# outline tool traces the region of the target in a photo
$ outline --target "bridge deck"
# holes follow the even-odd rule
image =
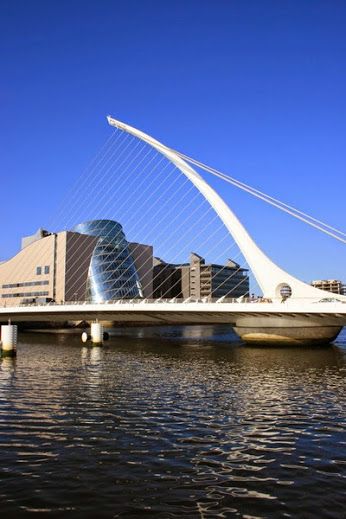
[[[325,319],[326,324],[346,326],[346,304],[339,302],[318,303],[289,301],[284,303],[222,303],[184,302],[180,303],[166,302],[127,302],[121,301],[114,303],[104,303],[96,304],[84,303],[50,304],[10,307],[0,307],[0,321],[5,322],[10,319],[14,322],[31,322],[44,321],[57,322],[86,320],[91,321],[96,319],[108,321],[165,324],[221,323],[234,324],[237,318],[242,316],[275,317],[316,317]]]

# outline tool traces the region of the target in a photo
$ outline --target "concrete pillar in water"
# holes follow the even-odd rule
[[[9,325],[1,325],[1,355],[4,356],[13,357],[16,355],[17,337],[18,333],[17,330],[17,325],[7,324]]]
[[[102,345],[104,336],[103,329],[103,324],[98,322],[93,322],[95,323],[91,323],[91,340],[94,345]]]
[[[266,346],[270,344],[277,345],[291,345],[295,346],[304,345],[312,345],[327,344],[331,342],[336,338],[342,327],[338,318],[327,316],[323,317],[319,316],[245,316],[237,318],[236,323],[235,331],[245,343],[253,345],[261,345]]]

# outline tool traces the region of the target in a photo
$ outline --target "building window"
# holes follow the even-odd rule
[[[36,275],[41,275],[42,273],[42,267],[38,266],[37,268],[36,266]]]
[[[44,269],[44,274],[49,274],[50,270],[50,267],[49,266],[45,266]]]
[[[48,296],[50,292],[46,291],[38,291],[36,292],[17,293],[3,294],[0,296],[3,298],[12,298],[25,297],[31,296],[29,297],[44,296]]]
[[[48,280],[44,280],[44,281],[22,282],[20,283],[4,284],[0,287],[2,288],[15,288],[32,286],[36,286],[49,285],[49,281]]]

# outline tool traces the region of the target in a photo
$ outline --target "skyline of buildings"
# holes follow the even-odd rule
[[[311,282],[312,286],[332,293],[342,295],[346,295],[346,284],[344,284],[341,280],[331,279],[325,279],[323,280],[315,280]]]
[[[249,278],[246,270],[230,259],[226,265],[206,263],[203,257],[191,252],[190,263],[174,264],[167,263],[154,256],[153,246],[139,243],[128,242],[120,224],[112,220],[93,220],[76,225],[72,230],[53,233],[40,228],[35,234],[22,238],[20,251],[13,257],[0,263],[0,304],[23,304],[35,302],[89,301],[100,302],[125,298],[183,298],[208,299],[224,297],[234,298],[249,294]]]
[[[205,259],[192,251],[189,263],[179,264],[173,264],[167,263],[159,258],[155,258],[154,265],[154,276],[157,281],[154,285],[154,298],[164,297],[164,293],[169,295],[165,297],[186,299],[190,297],[198,299],[229,297],[236,298],[249,295],[249,276],[247,275],[248,269],[241,268],[236,262],[229,260],[226,265],[221,265],[213,263],[206,264]]]
[[[121,224],[112,220],[92,220],[76,225],[72,230],[53,233],[40,229],[32,235],[23,237],[21,241],[21,250],[14,256],[6,261],[0,262],[0,304],[22,304],[36,302],[88,301],[93,302],[101,302],[124,298],[128,299],[137,298],[151,299],[168,298],[185,299],[189,298],[200,299],[238,298],[242,296],[249,296],[250,291],[248,271],[230,258],[225,265],[206,263],[205,258],[192,251],[188,262],[175,264],[156,257],[152,245],[127,241]],[[340,279],[312,280],[311,285],[334,294],[346,295],[346,287]]]

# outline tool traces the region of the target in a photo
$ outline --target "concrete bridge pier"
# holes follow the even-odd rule
[[[235,331],[245,343],[252,345],[266,346],[267,345],[312,345],[327,344],[335,340],[342,328],[336,318],[335,321],[332,317],[306,316],[243,316],[237,318],[236,322]]]
[[[1,325],[1,356],[6,357],[16,357],[16,352],[17,340],[18,332],[17,325],[12,325],[10,321],[8,325]]]
[[[103,324],[97,321],[92,323],[91,324],[91,340],[94,346],[99,346],[103,344],[103,335],[104,331],[103,328]]]
[[[88,340],[92,340],[91,341],[94,346],[102,346],[103,342],[109,339],[109,335],[108,333],[104,331],[104,327],[102,323],[96,321],[92,323],[91,322],[91,327],[90,336],[87,332],[83,332],[81,337],[82,341],[82,342],[86,343]]]

